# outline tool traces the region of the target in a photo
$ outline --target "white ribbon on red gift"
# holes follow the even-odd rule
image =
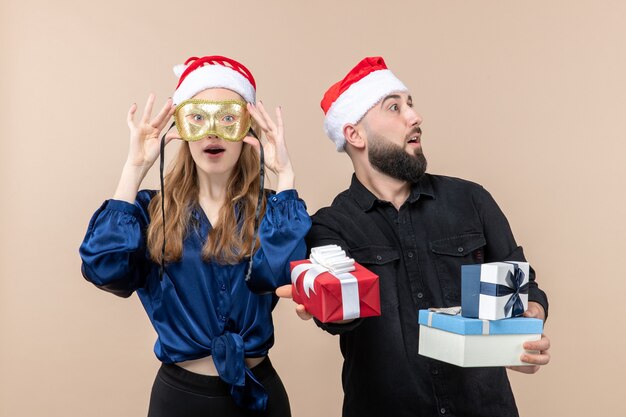
[[[315,280],[323,273],[328,272],[340,281],[342,299],[343,319],[346,320],[360,317],[360,305],[357,278],[349,272],[355,270],[354,263],[354,259],[347,257],[344,251],[337,245],[325,245],[327,246],[316,247],[311,249],[310,263],[300,264],[294,267],[291,273],[291,279],[294,287],[299,276],[304,273],[302,284],[306,296],[310,298],[309,289],[315,293],[314,286]]]

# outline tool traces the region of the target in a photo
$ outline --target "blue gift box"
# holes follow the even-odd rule
[[[514,366],[527,365],[519,359],[524,352],[538,353],[534,351],[524,351],[523,346],[524,342],[539,340],[543,329],[543,321],[539,319],[521,317],[490,321],[464,317],[460,315],[451,315],[425,310],[420,310],[418,320],[420,325],[419,346],[419,354],[449,363],[464,367],[495,366]]]
[[[493,320],[521,316],[528,307],[529,277],[529,264],[525,262],[493,262],[488,264],[462,265],[462,286],[461,290],[462,304],[462,315],[466,317]]]
[[[540,319],[521,317],[499,320],[484,320],[464,317],[460,315],[452,315],[434,312],[427,310],[420,310],[418,320],[419,324],[462,335],[492,335],[515,334],[541,334],[543,330],[543,321]]]

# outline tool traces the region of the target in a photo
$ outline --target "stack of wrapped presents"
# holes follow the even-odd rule
[[[463,367],[507,366],[526,365],[519,359],[525,351],[523,347],[524,342],[540,340],[543,329],[543,321],[539,319],[521,317],[528,306],[529,263],[524,262],[495,262],[482,264],[462,266],[461,307],[420,309],[418,319],[420,327],[419,344],[419,354],[432,358]]]
[[[419,311],[419,354],[463,367],[507,366],[526,365],[519,359],[524,352],[523,342],[540,340],[543,329],[543,320],[521,316],[528,307],[529,263],[511,261],[462,266],[461,277],[462,282],[461,301],[462,305],[458,307],[434,308]],[[303,305],[315,318],[324,323],[368,317],[379,316],[381,311],[378,276],[353,260],[337,244],[312,248],[309,259],[291,262],[292,295],[295,302]]]

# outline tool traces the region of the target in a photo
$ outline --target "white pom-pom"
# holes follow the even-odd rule
[[[174,65],[173,70],[174,73],[179,79],[185,70],[186,70],[187,66],[188,65],[180,64],[175,66]]]

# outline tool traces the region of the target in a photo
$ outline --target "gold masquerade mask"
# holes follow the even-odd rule
[[[251,126],[251,117],[247,110],[246,103],[242,101],[210,101],[195,99],[182,101],[175,109],[174,118],[177,129],[182,138],[187,141],[197,141],[210,135],[215,135],[227,141],[241,141],[247,134]]]

